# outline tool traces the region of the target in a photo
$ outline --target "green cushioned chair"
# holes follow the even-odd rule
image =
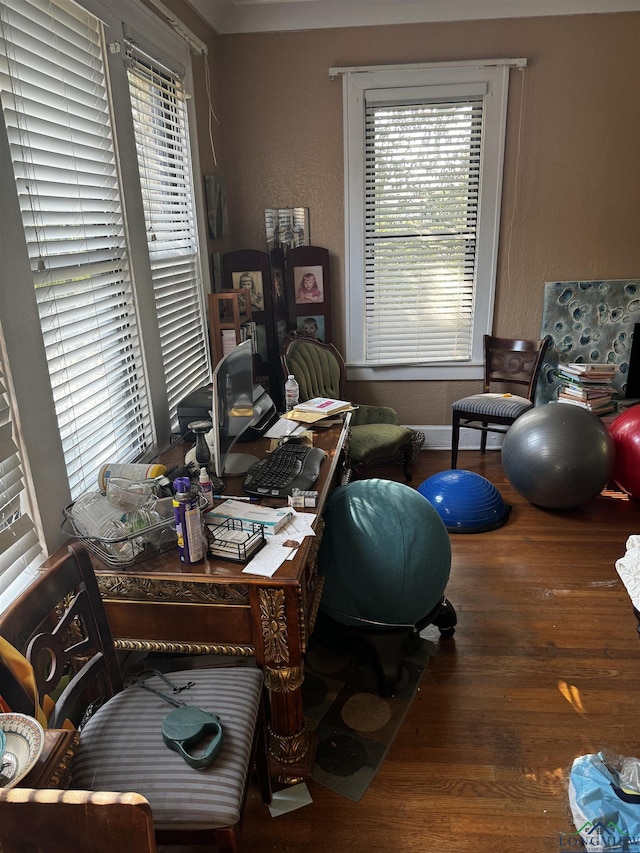
[[[386,406],[362,405],[350,400],[358,407],[352,416],[349,450],[351,467],[358,477],[364,467],[385,461],[398,460],[403,464],[407,480],[411,479],[409,465],[424,441],[424,435],[400,425],[396,410]],[[323,396],[338,399],[347,399],[344,395],[345,367],[343,358],[333,344],[325,344],[303,336],[295,336],[288,344],[282,357],[282,364],[285,376],[293,373],[300,387],[300,402],[316,396]]]

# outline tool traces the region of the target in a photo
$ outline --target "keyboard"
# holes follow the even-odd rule
[[[247,472],[243,485],[243,490],[252,495],[270,497],[288,497],[294,488],[305,490],[311,489],[318,478],[320,467],[327,455],[323,450],[292,442],[285,442],[268,456],[254,464]]]

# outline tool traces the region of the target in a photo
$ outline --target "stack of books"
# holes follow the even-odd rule
[[[587,364],[579,363],[570,363],[558,366],[556,373],[561,382],[558,397],[558,402],[579,406],[598,415],[603,415],[615,410],[613,399],[617,389],[613,386],[613,380],[617,369],[617,365],[592,363]]]

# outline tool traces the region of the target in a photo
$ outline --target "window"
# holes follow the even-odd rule
[[[347,364],[349,379],[474,378],[481,375],[483,334],[491,330],[495,283],[509,64],[525,62],[506,60],[484,66],[467,64],[361,69],[332,69],[331,75],[344,74],[347,283]]]
[[[176,406],[185,395],[185,388],[192,389],[202,384],[202,367],[207,364],[207,341],[203,322],[200,274],[185,88],[180,77],[131,44],[127,44],[128,76],[152,278],[169,408],[173,421],[173,426],[177,426]]]
[[[148,455],[167,441],[179,399],[210,380],[210,375],[187,104],[190,58],[186,43],[135,2],[102,4],[89,0],[83,6],[95,5],[101,20],[70,0],[0,0],[0,87],[0,96],[40,325],[38,330],[25,326],[24,335],[41,334],[49,372],[46,391],[42,376],[30,377],[42,392],[42,406],[54,405],[71,499],[95,485],[99,465],[109,460],[128,461]],[[63,499],[58,506],[39,509],[60,515]],[[131,18],[136,29],[122,21]]]
[[[5,373],[0,353],[0,612],[27,584],[35,574],[35,570],[42,561],[42,549],[32,520],[24,508],[25,501],[25,485],[19,450],[14,438],[14,426]]]
[[[189,50],[185,41],[134,0],[82,0],[86,10],[70,0],[0,0],[0,255],[3,265],[0,292],[0,322],[5,383],[0,403],[0,609],[30,580],[41,559],[61,544],[62,508],[84,490],[96,488],[96,473],[102,461],[144,458],[167,445],[178,399],[210,379],[199,236],[203,221],[201,197],[191,178],[198,170],[194,139]],[[135,123],[128,81],[127,43],[162,80],[143,84],[153,117],[151,130]],[[137,150],[143,150],[148,168],[138,168]],[[180,235],[176,241],[163,239],[171,231]],[[163,105],[158,86],[167,94]]]

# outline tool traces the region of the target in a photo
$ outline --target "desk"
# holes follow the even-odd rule
[[[269,749],[276,776],[286,781],[310,775],[315,755],[303,714],[301,690],[303,679],[303,658],[315,620],[322,589],[322,579],[317,572],[317,554],[323,528],[320,514],[330,490],[339,483],[343,468],[350,420],[349,413],[341,425],[315,431],[314,444],[328,452],[315,487],[320,492],[315,525],[316,537],[306,537],[293,559],[284,563],[271,579],[242,573],[242,565],[210,557],[193,566],[180,563],[176,549],[119,572],[92,557],[98,581],[117,649],[151,652],[252,656],[263,670],[270,698]],[[242,450],[263,457],[269,442],[267,440],[242,445]],[[242,477],[226,478],[227,494],[241,494]],[[161,459],[169,464],[180,464],[180,456]]]

